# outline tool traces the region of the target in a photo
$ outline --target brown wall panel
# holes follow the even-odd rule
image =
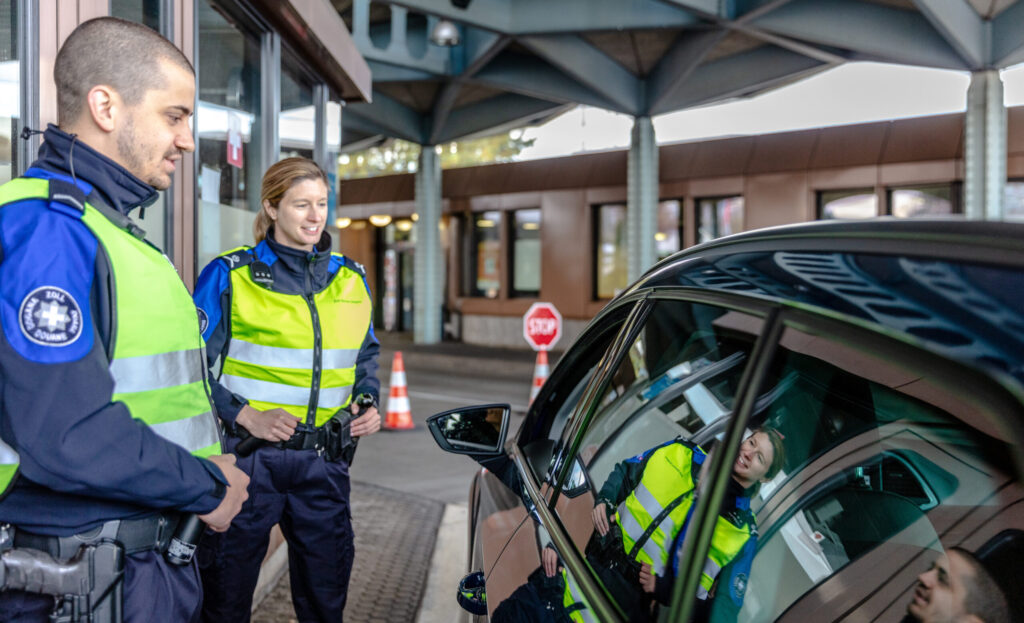
[[[1008,122],[1007,149],[1009,154],[1024,154],[1024,106],[1021,106],[1008,109]]]
[[[756,138],[750,160],[746,168],[747,174],[772,173],[784,171],[802,170],[808,168],[820,134],[818,130],[763,135]]]
[[[670,180],[686,179],[692,176],[692,164],[698,150],[699,143],[689,142],[662,146],[659,151],[659,179],[663,181]]]
[[[810,190],[808,184],[808,175],[804,173],[783,173],[748,177],[745,193],[744,217],[746,230],[797,222],[808,220],[813,213],[813,206],[809,204]]]
[[[858,166],[849,168],[836,168],[820,170],[810,170],[809,175],[809,184],[813,190],[838,190],[875,187],[878,179],[878,166]]]
[[[731,175],[744,171],[749,161],[754,145],[754,138],[750,137],[719,140],[700,143],[691,165],[689,173],[689,177],[709,177]]]
[[[880,161],[885,143],[890,131],[891,122],[884,122],[831,128],[819,130],[819,138],[809,166],[814,168],[837,167],[852,167],[864,165],[874,165]]]
[[[953,160],[942,160],[940,161],[903,163],[888,164],[880,167],[880,183],[885,186],[912,184],[936,183],[956,180],[957,169],[956,164]]]
[[[584,193],[579,190],[569,191],[555,191],[544,193],[542,200],[541,252],[542,256],[541,299],[553,303],[566,318],[587,318],[585,306],[589,300],[591,287],[592,237],[591,211],[584,200]]]
[[[886,163],[925,160],[954,159],[961,156],[961,140],[964,124],[962,115],[944,115],[935,117],[925,117],[902,120],[898,123],[892,123],[881,160]]]

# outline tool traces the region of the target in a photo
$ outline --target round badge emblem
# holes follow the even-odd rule
[[[740,598],[744,595],[747,585],[747,577],[744,573],[740,573],[735,576],[733,585],[734,591],[736,596]]]
[[[65,346],[74,342],[81,336],[83,328],[81,308],[75,300],[67,291],[55,286],[42,286],[32,291],[23,299],[19,311],[19,322],[22,333],[32,342],[46,346]]]
[[[209,321],[208,316],[205,311],[201,307],[196,307],[197,311],[199,323],[200,333],[205,333],[208,326]]]

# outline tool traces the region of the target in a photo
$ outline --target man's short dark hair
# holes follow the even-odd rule
[[[973,572],[972,576],[962,578],[966,591],[964,602],[964,612],[976,616],[986,623],[1010,623],[1009,610],[1006,597],[990,573],[972,553],[959,547],[950,548],[962,557],[968,564]]]
[[[179,49],[155,31],[144,25],[113,17],[100,17],[83,22],[67,38],[56,57],[54,75],[57,89],[59,122],[63,125],[76,122],[86,107],[86,94],[96,85],[107,85],[115,89],[128,106],[139,104],[149,90],[161,86],[165,79],[160,61],[168,61],[194,74],[192,65]]]

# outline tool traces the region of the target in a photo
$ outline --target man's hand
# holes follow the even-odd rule
[[[294,432],[299,420],[281,408],[276,408],[265,411],[258,410],[248,405],[244,405],[237,415],[236,423],[242,426],[254,436],[272,442],[285,441],[289,439]]]
[[[552,545],[548,545],[543,548],[542,555],[542,560],[544,571],[547,577],[553,577],[556,573],[558,569],[558,556]]]
[[[639,573],[639,580],[641,585],[645,592],[652,593],[655,591],[656,578],[657,576],[653,573],[651,565],[647,563],[641,563],[641,567]]]
[[[599,502],[594,508],[592,512],[592,517],[595,528],[601,537],[606,536],[610,528],[606,504],[603,502]]]
[[[223,532],[228,529],[233,519],[239,512],[244,501],[248,499],[247,487],[250,479],[247,475],[235,466],[236,459],[232,454],[206,457],[220,469],[228,482],[225,495],[220,504],[210,513],[198,517],[215,532]]]
[[[381,419],[378,411],[376,407],[369,407],[367,411],[362,415],[352,420],[350,428],[350,433],[352,437],[364,437],[379,431],[381,426]],[[358,406],[354,404],[350,406],[350,410],[354,415],[358,410]]]

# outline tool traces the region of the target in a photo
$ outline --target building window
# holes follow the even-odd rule
[[[465,280],[465,292],[468,296],[475,297],[497,298],[500,290],[501,248],[501,211],[488,211],[471,214],[469,231]]]
[[[283,56],[280,80],[281,88],[281,112],[278,119],[278,129],[280,141],[279,159],[297,156],[314,160],[314,149],[317,123],[313,98],[313,81],[303,69],[298,61],[289,54]]]
[[[541,219],[541,209],[521,209],[513,212],[511,249],[512,255],[510,264],[512,269],[511,280],[512,285],[511,292],[512,296],[538,297],[540,292],[541,276],[541,239],[540,235]]]
[[[143,24],[159,32],[163,32],[161,26],[161,10],[162,0],[110,0],[110,12],[112,16]]]
[[[838,190],[818,191],[817,196],[817,219],[859,219],[875,217],[878,213],[878,204],[877,195],[872,188],[864,188],[860,189]]]
[[[899,218],[907,218],[946,215],[959,213],[959,185],[949,184],[925,185],[890,188],[888,192],[889,199],[888,204],[889,214]]]
[[[1004,208],[1005,219],[1024,220],[1024,180],[1013,180],[1007,182],[1004,194],[1005,199]]]
[[[655,238],[656,259],[660,260],[680,250],[682,237],[682,209],[680,200],[665,200],[658,203],[657,226]]]
[[[626,217],[626,206],[621,204],[595,206],[595,295],[597,299],[610,299],[628,285],[627,262]]]
[[[697,242],[701,243],[742,231],[744,218],[744,198],[740,196],[697,199],[695,214],[697,237]]]
[[[251,243],[251,228],[255,212],[259,209],[262,158],[259,152],[259,131],[261,120],[260,36],[217,4],[203,0],[197,3],[198,22],[199,102],[196,120],[198,131],[198,159],[197,259],[199,269],[224,250]]]

